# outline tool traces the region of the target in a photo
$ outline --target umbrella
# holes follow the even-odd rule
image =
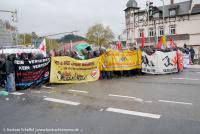
[[[80,44],[76,46],[76,50],[77,49],[80,54],[81,52],[81,50],[86,49],[89,51],[92,50],[91,45],[87,44]]]

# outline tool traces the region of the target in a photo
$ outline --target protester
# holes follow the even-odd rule
[[[6,79],[5,68],[6,56],[2,54],[0,56],[0,84],[2,88],[3,86],[4,88]]]
[[[189,54],[190,53],[189,49],[188,49],[186,44],[184,44],[184,53]]]
[[[15,86],[14,73],[14,69],[13,58],[15,58],[11,56],[13,55],[9,55],[8,54],[7,59],[5,63],[5,64],[6,78],[7,76],[6,82],[6,86],[5,87],[7,92],[10,92],[15,90]]]
[[[194,60],[195,52],[192,46],[191,46],[189,51],[190,51],[191,58],[192,64],[194,64]]]

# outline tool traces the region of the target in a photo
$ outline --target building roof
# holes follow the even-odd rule
[[[192,5],[191,1],[186,1],[184,2],[176,3],[168,5],[165,5],[164,8],[164,15],[165,17],[169,17],[170,16],[169,14],[169,10],[172,9],[176,9],[178,17],[179,16],[186,15],[190,14],[191,3]],[[200,4],[196,4],[192,9],[191,14],[196,14],[200,14]],[[158,8],[161,13],[163,10],[163,6],[159,6]],[[136,12],[136,14],[139,13],[141,13],[145,11],[146,10],[138,10],[140,11]]]
[[[200,12],[200,4],[196,4],[193,8],[191,14],[199,14]]]
[[[135,0],[129,0],[126,5],[127,7],[128,8],[133,7],[137,7],[138,4],[137,3]]]
[[[179,16],[189,14],[191,3],[191,1],[186,1],[184,2],[176,3],[168,5],[165,5],[164,8],[164,15],[165,17],[169,17],[169,10],[172,9],[176,9],[177,11],[177,15]],[[159,6],[161,7],[157,7],[162,11],[163,10],[163,6]]]
[[[139,9],[138,4],[136,1],[137,0],[129,0],[126,5],[126,9],[123,11],[126,11],[131,8],[138,9]]]

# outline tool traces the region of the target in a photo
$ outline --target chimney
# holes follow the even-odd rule
[[[171,0],[171,5],[175,4],[174,3],[174,0]]]

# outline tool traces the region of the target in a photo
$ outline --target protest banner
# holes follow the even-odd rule
[[[132,51],[128,50],[124,51],[111,50],[107,52],[100,57],[100,70],[103,71],[120,71],[136,69],[141,69],[141,57],[142,53],[139,49],[139,51]]]
[[[94,81],[98,80],[100,75],[99,66],[99,58],[95,58],[87,60],[77,60],[69,57],[63,56],[65,57],[52,57],[51,62],[50,82],[51,83],[81,83],[85,82]]]
[[[183,57],[183,62],[184,68],[188,68],[190,64],[190,55],[189,54],[185,54],[184,52]]]
[[[166,52],[156,51],[154,54],[150,55],[149,55],[144,52],[142,54],[142,72],[150,74],[162,74],[173,73],[178,72],[178,62],[177,53],[176,51]]]
[[[178,69],[179,71],[183,71],[184,67],[184,65],[183,61],[184,63],[183,54],[180,50],[177,51],[178,65]]]
[[[41,58],[43,59],[25,60],[14,60],[15,72],[15,78],[16,88],[17,90],[26,89],[33,87],[35,87],[44,83],[48,82],[49,78],[50,64],[50,58]]]

